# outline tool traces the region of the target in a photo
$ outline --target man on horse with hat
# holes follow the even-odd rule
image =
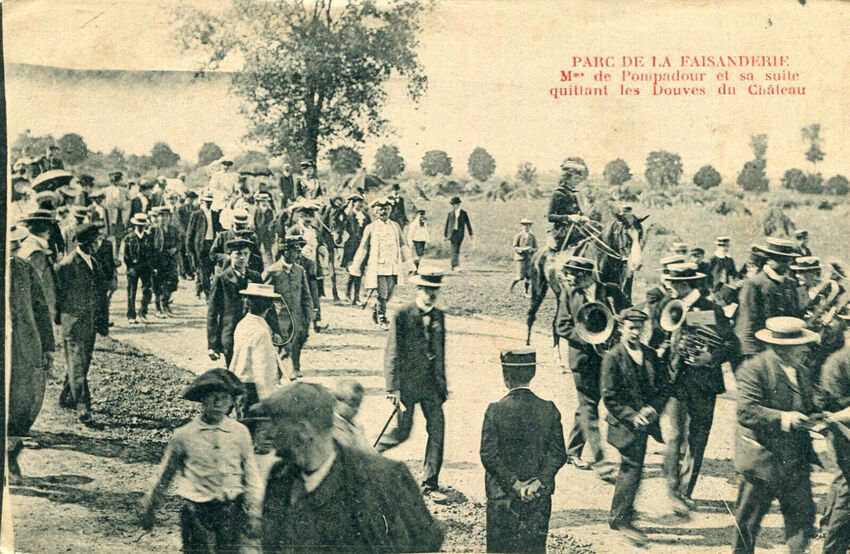
[[[567,222],[580,220],[584,217],[579,205],[575,187],[586,179],[588,171],[586,165],[582,159],[577,157],[569,157],[562,162],[561,166],[562,174],[559,180],[558,186],[552,195],[547,215],[547,220],[554,225],[549,233],[547,245],[552,251],[560,250],[566,237]]]
[[[312,160],[304,159],[299,164],[302,171],[302,175],[297,180],[295,184],[296,198],[302,198],[310,200],[323,196],[324,192],[322,187],[317,177],[316,168],[315,164]]]
[[[799,254],[797,243],[791,240],[766,236],[765,244],[758,248],[768,260],[756,275],[743,283],[739,293],[739,303],[735,324],[735,330],[740,344],[741,354],[745,359],[751,357],[763,349],[763,343],[755,339],[756,331],[763,329],[766,321],[772,317],[801,315],[797,292],[797,284],[789,277],[789,267]]]

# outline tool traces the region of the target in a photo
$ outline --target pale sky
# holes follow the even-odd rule
[[[799,128],[814,122],[822,123],[827,157],[818,167],[827,177],[837,172],[850,174],[850,110],[846,110],[850,63],[846,50],[850,19],[850,3],[813,0],[802,8],[797,1],[755,0],[687,2],[588,0],[571,2],[517,1],[441,1],[425,22],[420,53],[430,84],[426,97],[416,106],[404,94],[403,83],[393,82],[386,113],[398,133],[395,137],[370,139],[362,149],[370,166],[375,148],[385,142],[398,144],[409,166],[417,167],[426,149],[445,149],[454,160],[456,171],[463,172],[471,149],[482,145],[496,158],[498,174],[514,174],[517,164],[529,160],[543,170],[555,169],[565,156],[583,155],[593,172],[600,172],[607,161],[622,156],[640,174],[648,152],[664,148],[681,154],[686,174],[709,162],[731,178],[752,155],[748,146],[751,133],[769,134],[768,170],[775,177],[789,167],[807,168]],[[7,75],[10,135],[27,128],[37,133],[81,132],[93,149],[109,150],[114,144],[130,152],[147,152],[156,140],[168,141],[184,158],[194,160],[201,143],[211,140],[228,149],[237,149],[245,126],[237,112],[238,104],[221,83],[164,85],[161,79],[140,83],[132,79],[62,80],[24,78],[14,71]],[[7,61],[81,69],[192,70],[197,61],[179,52],[171,39],[169,10],[175,1],[5,1],[4,44]],[[801,97],[708,96],[683,98],[637,97],[570,97],[554,100],[548,93],[574,56],[754,55],[789,55],[791,70],[799,72],[809,94]],[[713,69],[708,86],[717,87]]]

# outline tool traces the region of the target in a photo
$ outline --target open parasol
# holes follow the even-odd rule
[[[39,192],[47,190],[54,191],[57,189],[70,183],[74,177],[72,173],[64,170],[57,169],[47,171],[40,174],[32,181],[32,188],[34,192]]]
[[[375,175],[363,172],[365,173],[360,173],[351,178],[345,183],[345,187],[352,189],[361,188],[366,191],[378,189],[386,185],[385,181]]]

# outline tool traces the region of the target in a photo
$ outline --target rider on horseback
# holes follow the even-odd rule
[[[568,223],[587,219],[582,213],[579,205],[575,187],[586,179],[588,172],[587,166],[581,158],[575,157],[569,157],[562,162],[561,166],[562,174],[560,178],[558,187],[554,192],[551,199],[548,214],[548,220],[553,223],[547,242],[548,248],[554,252],[561,249],[567,233]]]

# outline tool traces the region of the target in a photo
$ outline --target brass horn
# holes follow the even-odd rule
[[[576,315],[576,323],[577,333],[580,339],[584,342],[591,345],[597,345],[602,344],[610,339],[614,331],[615,326],[614,317],[610,309],[600,302],[591,302],[581,307]]]
[[[671,299],[665,306],[662,311],[659,322],[660,327],[665,331],[672,332],[680,328],[685,323],[687,311],[683,302],[678,299]]]

